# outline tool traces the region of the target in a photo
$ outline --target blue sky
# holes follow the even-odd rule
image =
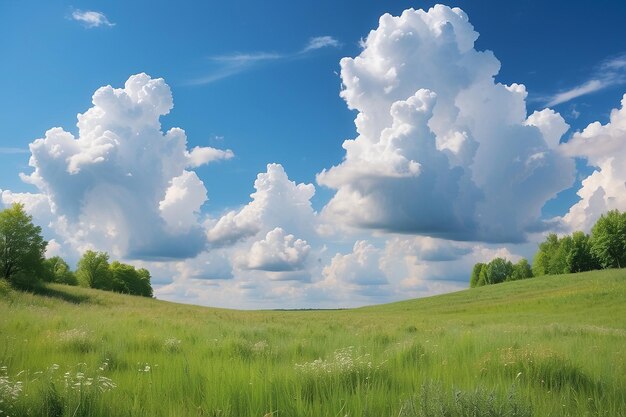
[[[76,115],[89,110],[94,92],[106,84],[120,89],[131,75],[141,73],[165,80],[173,96],[173,109],[160,118],[163,133],[175,126],[185,130],[188,150],[197,146],[232,150],[233,156],[190,168],[205,187],[208,200],[194,200],[194,231],[208,233],[209,241],[186,258],[151,265],[163,298],[240,307],[357,305],[456,289],[464,285],[463,269],[485,253],[531,256],[534,243],[548,228],[535,225],[558,218],[567,223],[558,230],[585,224],[573,210],[582,181],[605,161],[573,145],[555,152],[553,170],[540,175],[561,176],[532,207],[541,209],[540,217],[512,222],[516,225],[484,228],[471,216],[459,220],[458,228],[430,224],[445,220],[419,213],[432,221],[398,218],[422,209],[415,202],[379,192],[353,179],[364,162],[346,155],[342,141],[357,138],[354,122],[357,114],[388,114],[389,110],[351,105],[339,94],[349,72],[338,63],[344,57],[356,57],[364,51],[360,41],[378,26],[384,12],[398,17],[407,8],[427,10],[437,2],[421,1],[271,2],[200,2],[181,5],[168,2],[53,2],[5,1],[0,3],[1,98],[0,103],[0,187],[6,205],[19,193],[44,194],[53,206],[46,233],[70,260],[86,247],[111,251],[132,262],[154,262],[150,256],[132,256],[134,237],[121,245],[108,244],[103,236],[72,243],[54,222],[65,213],[56,200],[65,181],[52,187],[25,183],[18,174],[31,174],[29,144],[57,125],[77,137]],[[572,2],[466,0],[447,3],[462,8],[479,36],[473,47],[477,51],[491,50],[501,65],[495,83],[525,85],[526,116],[550,106],[569,125],[560,142],[596,121],[607,124],[611,110],[619,108],[626,84],[626,4],[620,1]],[[324,233],[289,230],[280,222],[268,223],[230,248],[211,241],[211,230],[227,212],[243,210],[250,201],[257,173],[269,174],[268,163],[277,163],[294,184],[312,184],[315,194],[305,199],[317,217],[325,212]],[[299,238],[305,243],[294,264],[283,268],[239,260],[243,254],[269,243],[272,237],[292,249]],[[331,286],[317,285],[324,281],[342,281],[338,271],[357,273],[350,263],[359,257],[378,266],[382,277],[344,285],[341,298],[328,297]],[[340,207],[354,202],[341,196],[358,188],[366,198],[388,198],[391,206],[378,203],[373,209],[397,213],[393,220],[381,215],[364,218]],[[392,250],[392,240],[409,251],[403,262],[412,267],[385,272],[383,254]],[[444,262],[420,258],[417,247],[463,254]],[[197,280],[203,274],[201,265],[224,263],[224,279]],[[613,176],[589,192],[602,188],[607,204],[598,209],[619,208],[620,200],[611,197]],[[487,188],[488,179],[465,197],[496,192]],[[421,281],[411,292],[400,290],[397,282]],[[448,267],[451,285],[429,285],[445,276]],[[433,183],[439,184],[442,170],[433,165]],[[164,259],[165,244],[149,250]],[[206,296],[206,287],[232,301]],[[317,175],[335,166],[340,167],[321,181]],[[354,91],[364,95],[376,93],[359,84]],[[443,86],[461,79],[424,81]],[[85,195],[75,194],[77,207],[85,206]],[[409,90],[395,97],[404,101],[417,91]],[[438,200],[445,208],[452,197],[447,193]],[[422,184],[411,190],[427,193],[430,188]],[[292,294],[291,298],[272,298],[271,294]],[[412,56],[410,43],[400,53]],[[402,82],[413,85],[408,71]],[[518,231],[521,237],[514,243],[511,236]],[[284,233],[268,234],[278,226]],[[417,60],[415,74],[424,66]],[[120,210],[131,210],[118,200]],[[559,159],[564,151],[571,160]],[[564,166],[575,163],[575,171]],[[292,277],[296,272],[307,278]],[[464,256],[465,263],[454,262]]]

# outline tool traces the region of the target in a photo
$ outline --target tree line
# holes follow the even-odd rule
[[[144,268],[137,269],[133,266],[116,261],[109,263],[109,255],[105,252],[86,251],[78,262],[76,271],[72,271],[66,261],[57,256],[46,259],[45,254],[47,243],[42,236],[40,227],[32,224],[32,217],[25,212],[22,204],[16,203],[0,212],[0,278],[21,289],[31,289],[45,282],[50,282],[81,286],[141,296],[152,297],[153,291],[150,281],[151,277],[149,271]]]
[[[626,266],[626,212],[622,213],[617,210],[612,210],[600,217],[593,227],[590,235],[580,231],[560,237],[553,233],[549,234],[544,242],[540,243],[537,251],[534,256],[532,267],[528,266],[528,261],[523,259],[515,265],[503,258],[496,258],[488,263],[478,263],[474,265],[470,278],[470,287],[474,287],[536,276],[572,273],[611,268],[621,268]]]
[[[527,259],[521,259],[518,263],[514,264],[510,261],[506,259],[497,257],[488,263],[478,263],[474,265],[470,279],[470,287],[474,287],[498,283],[507,281],[511,281],[529,278],[533,276],[533,273]]]

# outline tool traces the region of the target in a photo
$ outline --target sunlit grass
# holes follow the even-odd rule
[[[52,285],[43,296],[0,289],[0,416],[283,416],[375,416],[626,416],[626,271],[611,270],[564,276],[554,276],[489,286],[437,297],[352,310],[332,311],[237,311],[196,307],[59,285]]]

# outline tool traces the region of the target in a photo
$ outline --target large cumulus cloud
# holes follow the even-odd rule
[[[189,169],[215,160],[231,158],[233,152],[201,147],[188,151],[185,132],[177,127],[163,133],[159,118],[169,113],[173,106],[170,89],[163,79],[153,79],[144,73],[129,77],[123,88],[103,87],[95,92],[92,99],[93,107],[78,116],[78,136],[57,127],[48,130],[44,137],[30,144],[32,173],[21,176],[23,180],[36,186],[49,205],[54,218],[51,227],[77,250],[92,248],[109,251],[120,257],[142,259],[178,258],[191,257],[203,250],[206,244],[204,229],[196,217],[207,198],[207,192],[201,180]]]
[[[388,281],[384,273],[379,266],[380,251],[367,241],[357,241],[354,245],[351,253],[345,254],[336,254],[332,259],[329,265],[323,269],[323,274],[326,280],[335,283],[344,282],[344,283],[362,287],[367,286],[376,286],[388,284]]]
[[[317,182],[338,191],[323,211],[326,218],[359,227],[404,233],[424,234],[451,239],[502,242],[523,240],[527,231],[540,229],[541,209],[545,202],[573,183],[574,163],[561,154],[559,140],[568,127],[560,115],[546,109],[527,118],[525,86],[517,84],[504,85],[494,81],[501,65],[490,51],[477,51],[473,46],[478,36],[462,10],[439,5],[427,11],[410,9],[395,17],[387,14],[381,17],[378,28],[370,32],[358,57],[341,59],[341,75],[344,87],[341,93],[349,108],[359,111],[355,121],[358,137],[344,142],[345,158],[340,164],[318,174]]]
[[[302,270],[305,262],[312,247],[307,242],[301,239],[296,239],[294,235],[288,234],[281,228],[277,227],[266,234],[265,238],[259,241],[253,243],[247,255],[243,260],[242,266],[246,268],[274,272],[280,272]]]
[[[626,210],[626,93],[621,100],[621,109],[614,109],[610,115],[610,121],[604,125],[598,122],[591,123],[581,132],[577,132],[565,146],[567,153],[572,156],[585,159],[590,166],[595,167],[594,172],[582,181],[582,186],[578,191],[579,201],[571,207],[563,219],[565,223],[570,229],[589,231],[600,216],[608,211],[613,209]]]
[[[273,163],[267,165],[266,172],[259,173],[254,183],[255,192],[251,194],[251,201],[239,210],[231,210],[218,219],[206,221],[207,238],[213,247],[228,246],[255,236],[260,233],[265,233],[277,227],[289,234],[293,234],[298,238],[308,238],[315,235],[316,213],[312,208],[311,199],[315,193],[315,187],[311,184],[297,184],[289,179],[282,165]]]

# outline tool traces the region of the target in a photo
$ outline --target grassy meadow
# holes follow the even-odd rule
[[[424,416],[626,416],[626,270],[610,270],[539,278],[482,287],[441,296],[350,310],[324,311],[238,311],[191,306],[62,285],[49,285],[38,295],[17,292],[0,283],[0,416],[179,416],[338,417],[351,416],[393,417]]]

